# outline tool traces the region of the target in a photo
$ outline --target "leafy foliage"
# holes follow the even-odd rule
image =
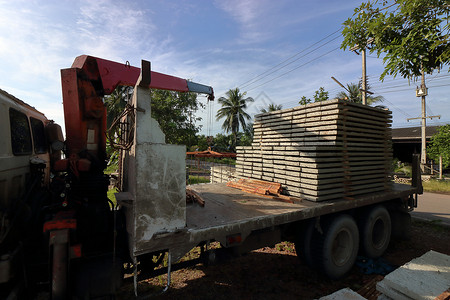
[[[386,75],[400,75],[405,78],[413,78],[421,75],[421,64],[425,73],[431,74],[434,69],[441,69],[444,65],[448,65],[450,61],[449,17],[450,7],[447,0],[375,0],[364,3],[354,10],[353,17],[348,19],[343,23],[345,27],[342,32],[344,40],[340,46],[343,50],[357,46],[361,49],[368,49],[371,53],[376,52],[379,58],[381,54],[385,55],[383,59],[386,67],[380,77],[382,81]]]
[[[438,132],[432,137],[430,142],[427,148],[427,153],[429,157],[438,162],[440,156],[442,155],[443,167],[448,167],[450,164],[450,124],[440,127]]]
[[[359,84],[353,83],[347,84],[347,86],[348,92],[340,91],[336,96],[336,98],[340,99],[344,99],[354,103],[362,103],[362,94],[360,90],[361,86],[361,81]],[[378,96],[366,95],[366,100],[368,105],[370,105],[376,102],[382,101],[385,99],[381,96]],[[371,86],[367,85],[367,89],[369,90]]]
[[[232,150],[231,145],[235,137],[231,134],[227,135],[219,133],[213,138],[213,142],[210,148],[214,151],[221,152],[231,152]],[[247,146],[251,145],[253,137],[253,133],[252,124],[247,124],[247,128],[244,133],[240,132],[237,133],[237,146]],[[207,137],[204,135],[198,135],[197,138],[197,144],[190,147],[190,151],[203,151],[208,149]]]
[[[131,98],[133,91],[133,87],[122,86],[118,86],[111,94],[104,97],[104,103],[106,107],[107,111],[107,128],[109,128],[116,117],[117,117],[124,111],[127,100]]]
[[[198,102],[196,93],[184,93],[161,90],[151,90],[151,99],[152,117],[157,120],[162,130],[166,136],[166,142],[172,144],[184,144],[189,146],[196,143],[196,139],[195,135],[200,131],[200,127],[195,125],[196,121],[202,120],[194,115],[199,108],[204,107],[202,103]],[[112,94],[105,96],[104,100],[107,111],[107,125],[109,127],[115,118],[121,114],[124,109],[128,99],[130,99],[133,92],[133,88],[125,87],[118,87]]]
[[[266,108],[262,108],[260,111],[261,113],[265,113],[275,111],[280,110],[282,109],[282,105],[281,104],[277,105],[278,104],[269,104],[267,108],[266,110]]]
[[[213,141],[213,145],[211,146],[212,150],[219,152],[229,152],[233,151],[232,146],[233,141],[235,136],[231,135],[227,135],[219,133],[214,137]]]
[[[307,96],[302,96],[302,97],[299,102],[300,105],[304,105],[308,104],[312,102],[312,100],[308,98],[305,97]]]
[[[316,90],[313,96],[314,102],[318,102],[328,100],[329,98],[329,93],[322,87],[321,87],[317,90]],[[302,96],[299,102],[300,105],[305,105],[311,103],[313,101],[305,96]]]
[[[193,93],[184,93],[162,90],[151,90],[152,112],[152,117],[157,120],[166,137],[166,143],[175,144],[183,144],[189,147],[197,142],[195,135],[200,131],[200,127],[196,125],[196,121],[200,121],[201,117],[196,117],[195,112],[204,105],[197,100],[197,94]]]
[[[329,93],[326,91],[325,91],[323,87],[320,87],[319,90],[315,91],[315,92],[314,96],[313,94],[314,102],[319,102],[324,101],[329,99]]]
[[[218,102],[223,106],[217,111],[216,119],[219,120],[225,118],[222,127],[227,133],[231,131],[233,138],[231,145],[231,147],[234,151],[237,143],[237,134],[239,131],[240,126],[245,130],[247,126],[245,122],[251,119],[250,115],[245,111],[247,108],[247,103],[254,102],[254,99],[250,97],[244,98],[246,94],[240,92],[239,88],[234,88],[236,89],[231,89],[226,93],[227,97],[219,97]]]
[[[240,146],[250,146],[252,142],[254,134],[253,122],[248,122],[250,123],[247,123],[246,129],[245,129],[243,134],[239,141],[240,141]]]
[[[109,129],[114,121],[124,110],[128,99],[132,99],[131,98],[133,91],[133,87],[122,86],[118,86],[111,94],[104,97],[104,104],[106,108],[107,112],[107,128]],[[119,156],[117,151],[112,147],[109,140],[109,136],[107,136],[106,153],[109,159],[108,162],[108,168],[110,169],[110,173],[117,170]],[[119,136],[118,127],[115,127],[111,135],[111,139]]]

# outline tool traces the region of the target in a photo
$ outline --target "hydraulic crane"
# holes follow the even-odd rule
[[[76,58],[71,68],[61,70],[63,100],[66,132],[65,149],[66,158],[55,161],[52,165],[54,172],[62,175],[54,179],[60,189],[54,202],[59,203],[47,217],[43,227],[45,233],[49,238],[49,247],[52,254],[51,269],[52,299],[65,299],[70,292],[80,297],[92,296],[93,290],[89,291],[88,278],[100,282],[95,288],[95,293],[100,295],[109,293],[121,278],[121,264],[127,257],[126,233],[124,231],[125,222],[120,221],[115,210],[111,210],[107,196],[109,177],[103,174],[106,163],[106,109],[103,103],[103,97],[113,92],[117,86],[134,86],[139,80],[139,85],[144,87],[182,92],[193,92],[207,94],[210,100],[214,99],[213,89],[207,86],[150,70],[150,62],[142,61],[142,70],[136,67],[90,56],[83,55]]]

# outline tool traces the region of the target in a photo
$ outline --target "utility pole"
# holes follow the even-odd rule
[[[423,169],[426,164],[426,101],[427,89],[425,83],[425,73],[424,75],[423,64],[422,66],[422,74],[421,87],[424,92],[421,97],[422,118],[421,123],[421,163]]]
[[[365,105],[367,104],[367,93],[371,93],[367,91],[367,85],[366,64],[366,47],[372,43],[374,39],[370,38],[371,39],[368,39],[365,47],[363,48],[358,45],[355,46],[349,49],[359,55],[358,51],[357,53],[358,48],[361,52],[362,60],[362,78],[360,91],[362,92],[362,104]]]
[[[421,97],[421,105],[422,113],[421,117],[417,118],[408,118],[407,121],[417,119],[421,119],[421,169],[423,173],[425,171],[426,159],[426,119],[428,118],[432,119],[436,117],[440,119],[440,115],[434,116],[426,116],[426,103],[427,89],[425,83],[425,75],[424,70],[422,64],[421,73],[422,77],[420,89],[418,87],[416,90],[416,97]]]
[[[362,104],[365,105],[367,104],[367,86],[366,67],[366,50],[364,47],[361,52],[362,60],[362,90],[361,88],[362,94]]]

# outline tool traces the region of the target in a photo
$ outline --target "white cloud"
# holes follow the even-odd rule
[[[115,1],[53,2],[40,3],[32,1],[14,2],[0,1],[0,69],[0,88],[4,89],[45,113],[49,118],[62,120],[60,69],[70,67],[75,57],[82,54],[89,54],[119,61],[131,60],[140,53],[144,52],[145,43],[156,44],[150,38],[155,28],[150,19],[145,16],[146,11],[137,9],[132,3]]]
[[[79,33],[79,46],[85,53],[118,61],[127,60],[142,52],[145,45],[153,41],[152,36],[155,30],[155,26],[147,15],[148,11],[141,9],[135,4],[128,2],[105,0],[99,1],[85,1],[80,5],[79,12],[76,19],[76,26]]]
[[[120,62],[130,61],[132,65],[139,66],[141,58],[150,60],[155,71],[190,79],[196,82],[213,86],[217,97],[223,96],[227,90],[240,85],[337,29],[344,10],[351,14],[351,8],[358,5],[357,1],[344,4],[328,1],[324,4],[313,2],[254,0],[226,0],[214,2],[215,6],[194,4],[190,1],[165,2],[156,0],[152,5],[135,1],[113,0],[85,1],[0,1],[0,87],[43,111],[50,118],[62,120],[60,69],[70,67],[75,57],[83,53]],[[249,91],[248,96],[258,97],[263,91],[269,99],[264,100],[293,107],[301,96],[311,96],[322,85],[334,96],[340,87],[329,78],[333,75],[343,83],[357,82],[361,75],[361,58],[349,52],[335,51],[335,52],[253,90]],[[433,91],[429,104],[432,110],[444,113],[449,111],[448,93],[444,91],[438,95]],[[387,94],[390,101],[415,116],[421,106],[412,108],[412,100],[401,94]],[[327,51],[323,49],[260,82],[264,82]],[[382,67],[380,60],[368,60],[368,73],[378,76]],[[198,11],[208,14],[208,20],[219,20],[208,27],[194,18],[204,18]],[[257,109],[259,104],[255,102],[250,111]],[[237,26],[238,36],[232,34]],[[215,130],[221,126],[216,121]],[[215,111],[220,107],[216,102]]]
[[[267,20],[274,11],[273,11],[278,5],[274,5],[274,1],[264,0],[229,0],[225,1],[216,1],[215,5],[229,14],[241,25],[242,35],[240,42],[245,43],[262,42],[266,40],[270,37],[272,30],[266,24]],[[280,5],[280,2],[276,3]]]

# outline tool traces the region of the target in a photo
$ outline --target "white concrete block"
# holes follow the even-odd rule
[[[381,282],[377,284],[377,289],[391,298],[397,299],[399,294],[404,295],[406,299],[434,299],[448,289],[450,285],[450,256],[430,250],[422,256],[413,260],[386,276]]]
[[[367,299],[363,297],[349,288],[345,288],[340,290],[339,290],[329,295],[319,298],[319,300],[363,300]]]

